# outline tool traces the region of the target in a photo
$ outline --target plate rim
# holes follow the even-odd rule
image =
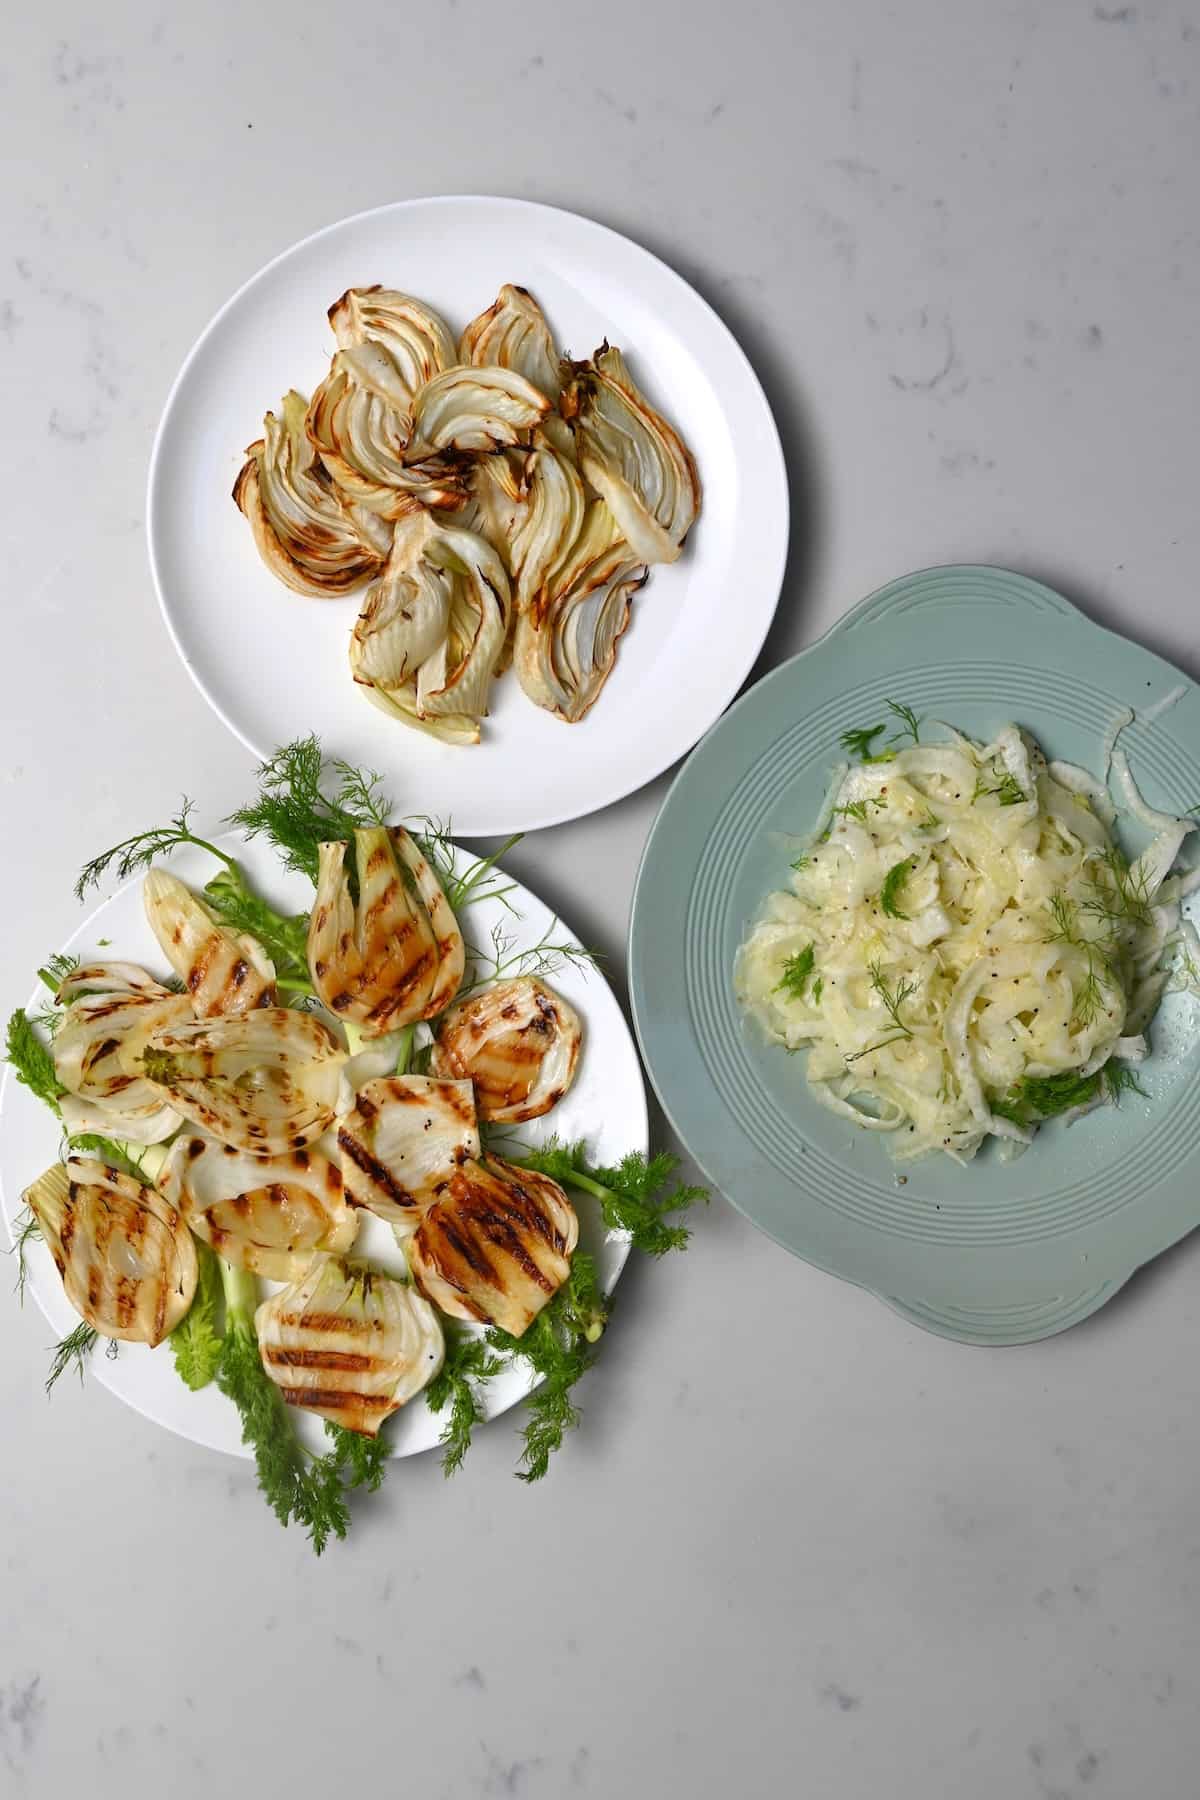
[[[725,340],[761,413],[770,450],[771,480],[777,491],[771,498],[766,514],[779,520],[771,571],[763,590],[774,588],[774,602],[764,614],[761,630],[743,641],[743,654],[724,661],[737,678],[723,682],[728,692],[714,717],[683,744],[660,761],[655,755],[635,784],[579,810],[553,808],[549,811],[462,829],[464,836],[478,837],[549,828],[588,817],[637,793],[687,756],[731,706],[755,664],[778,612],[791,546],[791,499],[787,465],[777,420],[762,381],[739,339],[708,298],[662,257],[628,234],[572,209],[511,195],[459,193],[414,196],[364,208],[329,222],[284,247],[255,270],[213,313],[190,346],[170,385],[155,428],[146,476],[145,503],[147,556],[160,615],[176,655],[198,692],[225,728],[258,762],[270,755],[274,746],[258,746],[241,728],[211,690],[187,654],[172,616],[160,562],[157,521],[164,488],[162,468],[173,416],[192,368],[217,330],[248,293],[289,258],[341,230],[387,214],[404,214],[437,207],[486,205],[562,219],[634,250],[702,309]]]
[[[1158,663],[1188,689],[1199,689],[1200,683],[1160,653],[1091,618],[1076,603],[1037,578],[998,563],[948,562],[918,568],[885,582],[852,605],[818,637],[764,675],[717,719],[672,781],[647,835],[634,880],[627,939],[630,1003],[638,1049],[652,1090],[671,1126],[694,1161],[730,1205],[758,1231],[793,1256],[828,1275],[863,1289],[899,1316],[922,1329],[960,1343],[1004,1347],[1039,1341],[1070,1328],[1100,1310],[1139,1270],[1200,1226],[1200,1220],[1178,1231],[1137,1260],[1104,1270],[1103,1280],[1081,1280],[1078,1289],[1060,1295],[1055,1309],[1047,1301],[1042,1325],[1036,1330],[982,1335],[967,1325],[958,1330],[946,1315],[956,1310],[950,1302],[890,1291],[809,1251],[798,1249],[725,1188],[709,1164],[706,1149],[697,1150],[681,1126],[674,1104],[663,1088],[647,1045],[648,1013],[639,974],[642,961],[639,937],[645,882],[656,838],[693,761],[716,734],[733,726],[734,718],[795,666],[870,615],[895,603],[911,585],[937,577],[999,577],[1018,584],[1029,600]]]

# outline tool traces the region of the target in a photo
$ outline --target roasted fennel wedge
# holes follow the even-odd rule
[[[234,493],[265,559],[283,581],[304,594],[339,595],[367,585],[350,639],[350,674],[363,696],[390,717],[446,744],[469,746],[481,743],[492,684],[515,662],[523,693],[557,720],[578,724],[595,704],[614,666],[616,649],[650,564],[676,561],[700,510],[701,492],[696,463],[679,432],[647,399],[619,350],[605,341],[588,361],[561,357],[538,298],[519,283],[505,282],[493,303],[468,323],[457,342],[441,314],[414,295],[377,285],[349,288],[328,310],[337,346],[308,403],[293,390],[251,449]]]
[[[285,396],[279,415],[265,414],[263,436],[249,446],[232,498],[248,520],[261,557],[277,578],[300,594],[323,599],[353,591],[382,568],[391,539],[387,525],[336,488],[306,433],[307,402],[294,390]]]

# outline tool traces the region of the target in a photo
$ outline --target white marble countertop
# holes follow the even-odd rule
[[[1196,485],[1200,295],[1200,12],[1161,0],[682,5],[655,3],[315,7],[304,0],[180,7],[67,0],[8,18],[0,113],[0,365],[3,371],[4,660],[0,760],[7,877],[0,985],[10,1005],[77,918],[69,887],[81,854],[166,811],[184,777],[215,816],[244,794],[250,766],[170,654],[146,570],[142,495],[151,434],[173,371],[215,306],[269,255],[342,213],[411,194],[492,190],[562,203],[630,232],[694,279],[742,337],[777,407],[797,498],[793,564],[764,668],[889,577],[932,561],[997,560],[1035,574],[1200,675]],[[6,1428],[0,1500],[0,1793],[52,1797],[375,1792],[436,1796],[812,1796],[814,1800],[1073,1800],[1195,1794],[1200,1692],[1200,1242],[1168,1255],[1091,1322],[1039,1348],[983,1353],[940,1342],[783,1253],[716,1204],[685,1260],[631,1274],[576,1437],[540,1488],[513,1482],[511,1425],[489,1428],[452,1484],[429,1457],[394,1468],[385,1495],[318,1565],[262,1508],[248,1468],[166,1437],[96,1389],[40,1393],[48,1333],[36,1311],[0,1305],[0,1385]],[[581,934],[620,958],[633,871],[664,782],[521,851],[517,871],[554,858],[559,905]]]

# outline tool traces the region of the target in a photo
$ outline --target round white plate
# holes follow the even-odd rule
[[[569,1141],[585,1137],[594,1162],[617,1162],[626,1151],[648,1149],[648,1121],[642,1073],[629,1029],[605,978],[595,970],[566,966],[547,978],[580,1013],[586,1034],[577,1077],[565,1099],[546,1117],[520,1127],[522,1140],[533,1144],[555,1133]],[[144,1416],[199,1444],[245,1456],[236,1409],[213,1387],[191,1393],[178,1378],[169,1347],[123,1344],[113,1360],[97,1352],[89,1362],[88,1379],[96,1379]],[[0,1087],[0,1202],[11,1239],[24,1188],[59,1155],[60,1129],[51,1111],[14,1080],[9,1068]],[[119,890],[84,921],[65,948],[88,959],[116,956],[164,974],[162,955],[143,915],[140,876]],[[467,941],[486,948],[494,925],[511,936],[513,951],[544,942],[575,942],[554,915],[528,890],[516,884],[506,895],[511,913],[497,900],[485,898],[464,908],[460,916]],[[254,888],[283,910],[299,911],[311,904],[312,890],[302,877],[282,873],[269,847],[230,836],[216,841],[231,845]],[[28,1289],[49,1324],[48,1347],[78,1325],[46,1246],[36,1239],[27,1248]],[[610,1291],[620,1274],[629,1248],[623,1235],[605,1232],[595,1202],[574,1191],[570,1196],[579,1216],[581,1246],[595,1254],[603,1286]],[[417,1397],[387,1427],[395,1455],[409,1455],[436,1445],[443,1424]],[[487,1384],[485,1414],[493,1418],[522,1400],[533,1384],[526,1365],[517,1364]],[[382,1221],[365,1215],[353,1253],[394,1269],[401,1267],[392,1234]],[[170,867],[197,886],[214,872],[213,859],[191,849],[169,859]],[[321,1421],[297,1414],[304,1438],[315,1448],[323,1442]],[[40,988],[32,1007],[42,1010],[48,997]]]
[[[294,246],[254,276],[219,312],[191,351],[168,399],[151,459],[147,533],[152,570],[169,631],[194,681],[224,722],[258,756],[313,730],[334,753],[389,775],[403,810],[450,816],[459,835],[487,835],[551,825],[605,806],[639,787],[685,754],[732,699],[755,661],[777,604],[788,542],[788,488],[778,433],[760,384],[728,328],[685,281],[646,250],[592,221],[542,205],[502,198],[444,197],[397,203],[341,221]],[[359,599],[313,600],[291,593],[268,572],[230,495],[248,443],[260,436],[262,418],[291,386],[311,394],[335,348],[326,309],[350,286],[382,283],[414,292],[440,309],[456,332],[491,302],[505,280],[526,285],[542,303],[560,348],[585,358],[606,338],[622,348],[646,393],[680,428],[696,456],[704,489],[703,511],[678,564],[653,568],[619,651],[616,667],[592,712],[579,725],[565,725],[527,700],[511,672],[495,684],[481,744],[446,746],[380,712],[353,687],[346,650]]]

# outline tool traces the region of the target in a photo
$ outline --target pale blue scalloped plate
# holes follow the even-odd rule
[[[988,1150],[965,1172],[945,1158],[906,1165],[902,1185],[877,1135],[857,1132],[812,1101],[801,1058],[783,1055],[740,1016],[730,979],[735,952],[766,894],[789,876],[781,837],[803,835],[815,819],[844,728],[874,722],[888,696],[985,737],[1011,719],[1031,729],[1050,755],[1097,767],[1108,723],[1127,705],[1142,710],[1182,687],[1180,699],[1151,722],[1136,722],[1121,739],[1149,803],[1181,810],[1200,800],[1200,689],[1163,659],[1095,625],[1053,591],[1014,573],[986,567],[949,567],[908,575],[864,601],[819,642],[765,678],[724,716],[697,748],[672,786],[647,842],[636,886],[630,936],[630,970],[635,1024],[646,1064],[665,1111],[700,1166],[741,1212],[796,1255],[881,1295],[906,1318],[949,1337],[984,1344],[1025,1343],[1066,1328],[1105,1303],[1135,1269],[1200,1224],[1200,1006],[1186,994],[1167,997],[1153,1029],[1154,1056],[1142,1073],[1148,1094],[1066,1126],[1049,1124],[1025,1157],[1006,1165]],[[1144,841],[1134,827],[1124,834],[1132,849]]]

